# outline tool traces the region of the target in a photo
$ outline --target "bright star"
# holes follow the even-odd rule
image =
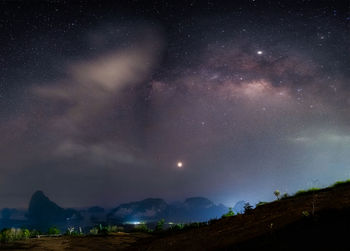
[[[258,51],[257,52],[258,55],[262,55],[263,53],[264,52],[260,50]]]
[[[183,166],[183,163],[181,161],[177,163],[177,167],[180,168],[184,167]]]

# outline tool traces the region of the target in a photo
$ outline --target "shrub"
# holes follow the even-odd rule
[[[155,231],[162,231],[164,229],[164,225],[165,221],[164,219],[160,219],[162,220],[158,221],[156,226]]]
[[[296,196],[298,196],[306,193],[306,190],[300,190],[296,192],[295,195]]]
[[[179,231],[183,229],[184,228],[184,224],[177,224],[170,226],[171,227],[167,230],[172,231]]]
[[[230,207],[228,212],[225,214],[223,214],[221,218],[224,218],[234,216],[235,214],[232,209],[231,207]]]
[[[102,224],[100,224],[97,226],[98,230],[98,234],[104,235],[108,235],[109,233],[109,228],[105,227],[107,226],[102,226]]]
[[[107,235],[111,233],[123,231],[123,227],[119,227],[116,225],[112,225],[102,226],[102,224],[98,224],[100,225],[94,227],[89,230],[89,234],[93,235],[97,235],[99,234],[103,235]]]
[[[279,198],[280,194],[280,191],[279,190],[275,190],[274,193],[275,197],[276,195],[277,200],[281,199]]]
[[[28,235],[29,230],[26,229],[24,230],[17,228],[12,228],[8,229],[4,229],[0,232],[1,242],[9,242],[17,240],[19,240],[27,238],[27,233]]]
[[[65,234],[69,236],[80,236],[84,235],[83,231],[81,227],[77,228],[79,229],[77,230],[76,231],[74,227],[68,227]]]
[[[207,226],[208,225],[213,223],[211,222],[217,221],[217,219],[213,219],[207,222],[195,222],[184,224],[176,224],[171,226],[168,230],[169,231],[178,231],[191,229],[198,228],[203,226]]]
[[[149,229],[145,223],[141,223],[141,224],[136,225],[134,229],[134,231],[140,232],[144,232],[149,233],[153,231]]]
[[[41,234],[41,232],[37,230],[34,229],[30,231],[30,236],[31,238],[36,237]]]
[[[22,229],[23,239],[27,239],[31,237],[31,233],[30,230],[26,229]]]
[[[310,216],[310,213],[307,211],[302,211],[302,215],[306,217]]]
[[[266,202],[264,202],[260,201],[260,202],[256,204],[256,208],[257,207],[261,206],[268,203]]]
[[[117,232],[118,231],[117,228],[118,230],[117,226],[111,225],[107,225],[108,226],[105,226],[106,231],[107,229],[107,233]]]
[[[288,193],[284,193],[281,198],[284,199],[285,199],[289,197],[289,194]]]
[[[193,222],[191,223],[185,224],[183,227],[183,229],[190,229],[197,228],[208,225],[208,223],[206,222]]]
[[[296,192],[295,196],[299,196],[305,194],[313,192],[320,190],[320,188],[317,188],[313,187],[307,190],[300,190]]]
[[[66,235],[73,235],[74,231],[75,228],[73,227],[68,227],[66,231]]]
[[[4,228],[0,233],[0,242],[9,242],[17,240],[21,240],[36,236],[37,235],[33,235],[31,231],[27,229],[23,228],[24,229],[16,228]]]
[[[54,227],[50,227],[48,230],[48,235],[56,235],[60,234],[60,231],[57,227],[53,226]]]
[[[97,235],[99,233],[99,229],[96,227],[94,227],[90,229],[89,233],[92,235]]]
[[[244,212],[245,214],[249,214],[253,211],[253,207],[249,204],[251,203],[246,202],[248,203],[245,203],[244,208]]]
[[[124,230],[123,227],[119,227],[116,225],[109,225],[108,227],[107,225],[108,231],[114,233],[112,232],[116,233],[114,232],[119,232]]]
[[[345,184],[350,183],[350,179],[343,181],[338,181],[334,183],[331,187],[335,187]]]
[[[9,242],[13,240],[13,234],[11,233],[11,229],[3,229],[0,234],[1,234],[1,242]]]
[[[100,223],[99,228],[99,234],[104,235],[108,235],[110,232],[110,228],[107,226],[102,226]]]

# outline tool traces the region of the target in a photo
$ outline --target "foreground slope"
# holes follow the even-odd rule
[[[99,251],[99,250],[103,251],[126,250],[136,243],[142,243],[144,239],[152,238],[152,236],[148,234],[142,233],[117,233],[106,236],[97,236],[71,237],[67,236],[55,237],[46,237],[36,238],[25,240],[7,243],[0,243],[0,250],[9,250],[44,251],[59,251],[63,250],[82,251]]]
[[[338,186],[324,189],[307,193],[266,204],[258,207],[254,210],[247,214],[222,219],[207,226],[202,227],[164,236],[150,241],[150,242],[134,247],[135,250],[213,250],[219,249],[238,250],[255,249],[262,250],[291,250],[309,248],[313,250],[317,247],[322,249],[326,248],[330,250],[334,249],[343,250],[349,247],[347,241],[350,234],[350,184],[343,184]],[[311,215],[314,209],[314,216]]]

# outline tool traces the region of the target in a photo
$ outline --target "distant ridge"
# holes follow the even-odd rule
[[[194,197],[190,198],[187,198],[184,202],[175,204],[168,204],[162,199],[149,198],[144,200],[127,203],[122,204],[112,210],[107,216],[109,220],[122,221],[156,221],[160,219],[164,219],[167,221],[183,222],[200,221],[206,221],[212,218],[221,217],[221,215],[227,212],[228,208],[221,204],[217,205],[208,199],[203,197]]]
[[[160,198],[148,198],[143,200],[120,204],[119,206],[109,211],[101,207],[97,206],[79,210],[71,209],[65,209],[54,202],[43,193],[45,192],[38,190],[31,197],[27,211],[25,214],[25,219],[22,224],[33,228],[45,231],[51,226],[55,226],[59,228],[63,231],[68,227],[73,225],[78,226],[91,226],[99,224],[122,224],[134,221],[144,221],[150,223],[163,219],[167,222],[184,223],[199,221],[207,221],[213,218],[219,218],[228,211],[227,207],[221,204],[216,204],[204,197],[191,197],[182,202],[169,204],[164,200]],[[16,222],[7,221],[5,226],[10,226]]]

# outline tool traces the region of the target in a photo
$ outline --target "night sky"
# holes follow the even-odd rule
[[[26,207],[32,193],[40,189],[61,206],[114,206],[120,203],[152,197],[161,197],[170,202],[192,196],[204,196],[216,202],[231,206],[241,199],[255,203],[260,200],[273,200],[273,190],[290,193],[313,186],[321,187],[350,177],[350,1],[268,1],[258,0],[232,1],[231,5],[220,1],[134,1],[0,1],[0,207]]]

